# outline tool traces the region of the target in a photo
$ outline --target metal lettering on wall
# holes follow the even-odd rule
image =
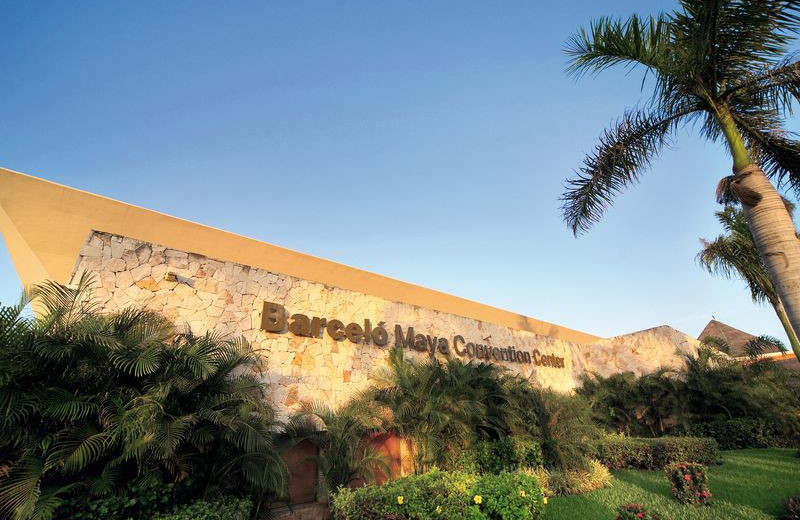
[[[365,319],[362,325],[354,322],[346,324],[339,320],[308,316],[303,314],[289,314],[283,305],[264,301],[263,306],[261,324],[261,329],[267,332],[282,333],[288,331],[297,336],[315,338],[321,338],[325,333],[335,341],[347,340],[353,343],[373,344],[380,347],[390,343],[390,335],[382,321],[374,325],[369,319]],[[469,342],[461,335],[454,335],[451,340],[447,338],[416,333],[414,327],[407,327],[404,332],[402,325],[396,324],[394,330],[394,344],[399,347],[412,349],[422,352],[427,352],[432,356],[437,352],[447,356],[453,352],[460,357],[473,358],[486,361],[511,362],[532,364],[538,366],[565,368],[564,357],[542,354],[537,348],[532,351],[517,350],[514,346],[500,347]]]

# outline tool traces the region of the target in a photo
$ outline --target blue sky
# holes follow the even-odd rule
[[[748,331],[785,337],[771,309],[752,305],[742,283],[710,277],[695,264],[700,238],[716,236],[714,187],[731,169],[726,150],[686,129],[636,188],[621,196],[602,222],[585,235],[575,239],[561,221],[558,198],[564,181],[593,147],[600,132],[627,108],[643,101],[640,73],[614,70],[578,81],[565,75],[564,42],[578,27],[599,16],[674,9],[674,2],[573,0],[553,4],[549,10],[531,1],[335,2],[31,2],[0,0],[0,94],[0,166],[567,326],[607,337],[666,323],[695,336],[712,316]],[[0,302],[16,301],[21,288],[4,245],[0,244]]]

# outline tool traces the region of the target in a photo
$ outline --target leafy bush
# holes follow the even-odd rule
[[[784,505],[786,509],[786,513],[782,517],[783,520],[800,520],[800,498],[796,497],[791,497],[785,500]]]
[[[596,460],[591,460],[587,469],[563,470],[554,468],[548,469],[543,467],[532,469],[520,470],[524,472],[536,475],[545,496],[560,496],[581,494],[608,486],[612,482],[612,477],[608,469]]]
[[[375,374],[376,385],[365,396],[382,408],[389,420],[388,428],[399,436],[412,440],[414,444],[413,464],[415,473],[421,473],[434,466],[447,467],[476,439],[502,437],[521,427],[520,405],[513,401],[504,384],[507,378],[496,364],[482,362],[466,362],[453,358],[443,361],[434,357],[421,362],[406,359],[402,348],[396,347],[391,350],[387,368]]]
[[[712,495],[708,487],[707,476],[707,467],[701,464],[689,462],[676,463],[666,466],[665,471],[667,478],[671,485],[671,490],[674,497],[680,502],[684,504],[699,505],[710,505],[710,500]]]
[[[504,472],[496,475],[485,475],[478,481],[474,493],[473,500],[478,506],[481,512],[489,519],[515,520],[538,519],[541,513],[544,499],[535,477],[519,473],[508,473]]]
[[[753,448],[763,448],[776,446],[778,437],[774,425],[763,419],[738,418],[691,424],[686,430],[689,435],[697,437],[710,437],[715,439],[719,445],[720,449],[727,450]]]
[[[591,408],[585,398],[577,395],[566,395],[550,390],[535,389],[534,398],[530,404],[539,421],[540,438],[543,462],[546,467],[567,470],[584,469],[588,468],[589,462],[595,455],[597,441],[602,437],[602,432],[593,421]]]
[[[608,436],[599,443],[598,450],[598,457],[601,462],[610,469],[637,468],[650,470],[663,468],[670,463],[685,460],[708,464],[718,463],[719,457],[719,448],[715,440],[711,438],[679,437],[665,437],[653,439],[616,436]]]
[[[338,520],[369,520],[379,518],[427,519],[432,518],[481,520],[485,519],[520,520],[527,519],[534,520],[540,518],[545,499],[534,476],[518,473],[506,473],[480,476],[459,472],[448,472],[434,469],[424,474],[408,476],[386,483],[379,487],[372,485],[356,489],[341,488],[332,499],[332,516]]]
[[[129,484],[124,491],[106,497],[94,497],[83,494],[72,496],[55,510],[53,520],[126,520],[132,518],[143,518],[148,519],[177,505],[187,502],[191,497],[194,491],[191,487],[191,483],[186,481],[181,483],[165,483],[152,486],[139,486],[133,483]]]
[[[373,482],[377,471],[390,476],[390,470],[387,458],[366,440],[371,434],[383,432],[379,420],[374,412],[374,408],[369,401],[352,400],[334,410],[322,402],[302,403],[300,412],[292,416],[285,429],[285,433],[295,444],[307,439],[320,449],[320,454],[311,458],[317,465],[319,472],[325,477],[322,481],[328,493],[349,485],[356,479]]]
[[[179,482],[191,475],[198,481],[197,494],[232,489],[251,491],[265,497],[285,491],[286,469],[273,442],[274,411],[265,399],[265,385],[258,374],[260,359],[244,340],[222,341],[215,337],[176,333],[174,326],[163,317],[150,311],[130,309],[110,314],[101,314],[91,298],[91,279],[83,277],[75,289],[50,282],[32,290],[39,312],[34,319],[25,316],[24,305],[0,308],[0,459],[8,470],[0,479],[0,517],[18,520],[47,518],[72,496],[100,497],[118,494],[129,481],[145,490],[166,482]],[[113,498],[103,506],[120,509]]]
[[[660,520],[661,516],[656,513],[648,511],[643,505],[635,504],[627,504],[618,506],[616,520]]]
[[[247,499],[228,497],[227,498],[213,501],[199,500],[186,505],[175,508],[171,513],[158,515],[152,518],[152,520],[249,520],[252,507],[252,502]]]
[[[475,463],[479,472],[496,474],[505,471],[513,471],[521,467],[539,467],[542,463],[541,445],[536,440],[517,437],[505,437],[507,438],[491,441],[480,441],[474,444],[471,449],[474,453]]]

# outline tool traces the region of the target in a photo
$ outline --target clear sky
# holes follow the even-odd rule
[[[688,128],[636,188],[626,193],[590,233],[575,239],[561,220],[558,200],[564,179],[578,166],[606,125],[650,94],[640,92],[641,73],[616,70],[577,81],[565,75],[564,42],[575,29],[600,15],[624,15],[674,9],[676,2],[568,0],[547,5],[532,1],[333,2],[66,1],[36,2],[0,0],[0,165],[85,190],[595,334],[609,336],[666,324],[696,336],[712,316],[747,331],[785,337],[771,309],[752,305],[742,283],[714,278],[697,267],[698,238],[718,235],[714,189],[719,178],[730,173],[730,160],[721,146],[704,142]],[[21,289],[4,245],[0,244],[0,302],[16,301]]]

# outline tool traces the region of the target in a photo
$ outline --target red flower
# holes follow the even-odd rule
[[[691,480],[691,476],[689,475],[684,475],[684,479],[685,481],[689,481]]]
[[[635,515],[637,519],[638,518],[642,518],[644,517],[644,513],[640,512]]]

